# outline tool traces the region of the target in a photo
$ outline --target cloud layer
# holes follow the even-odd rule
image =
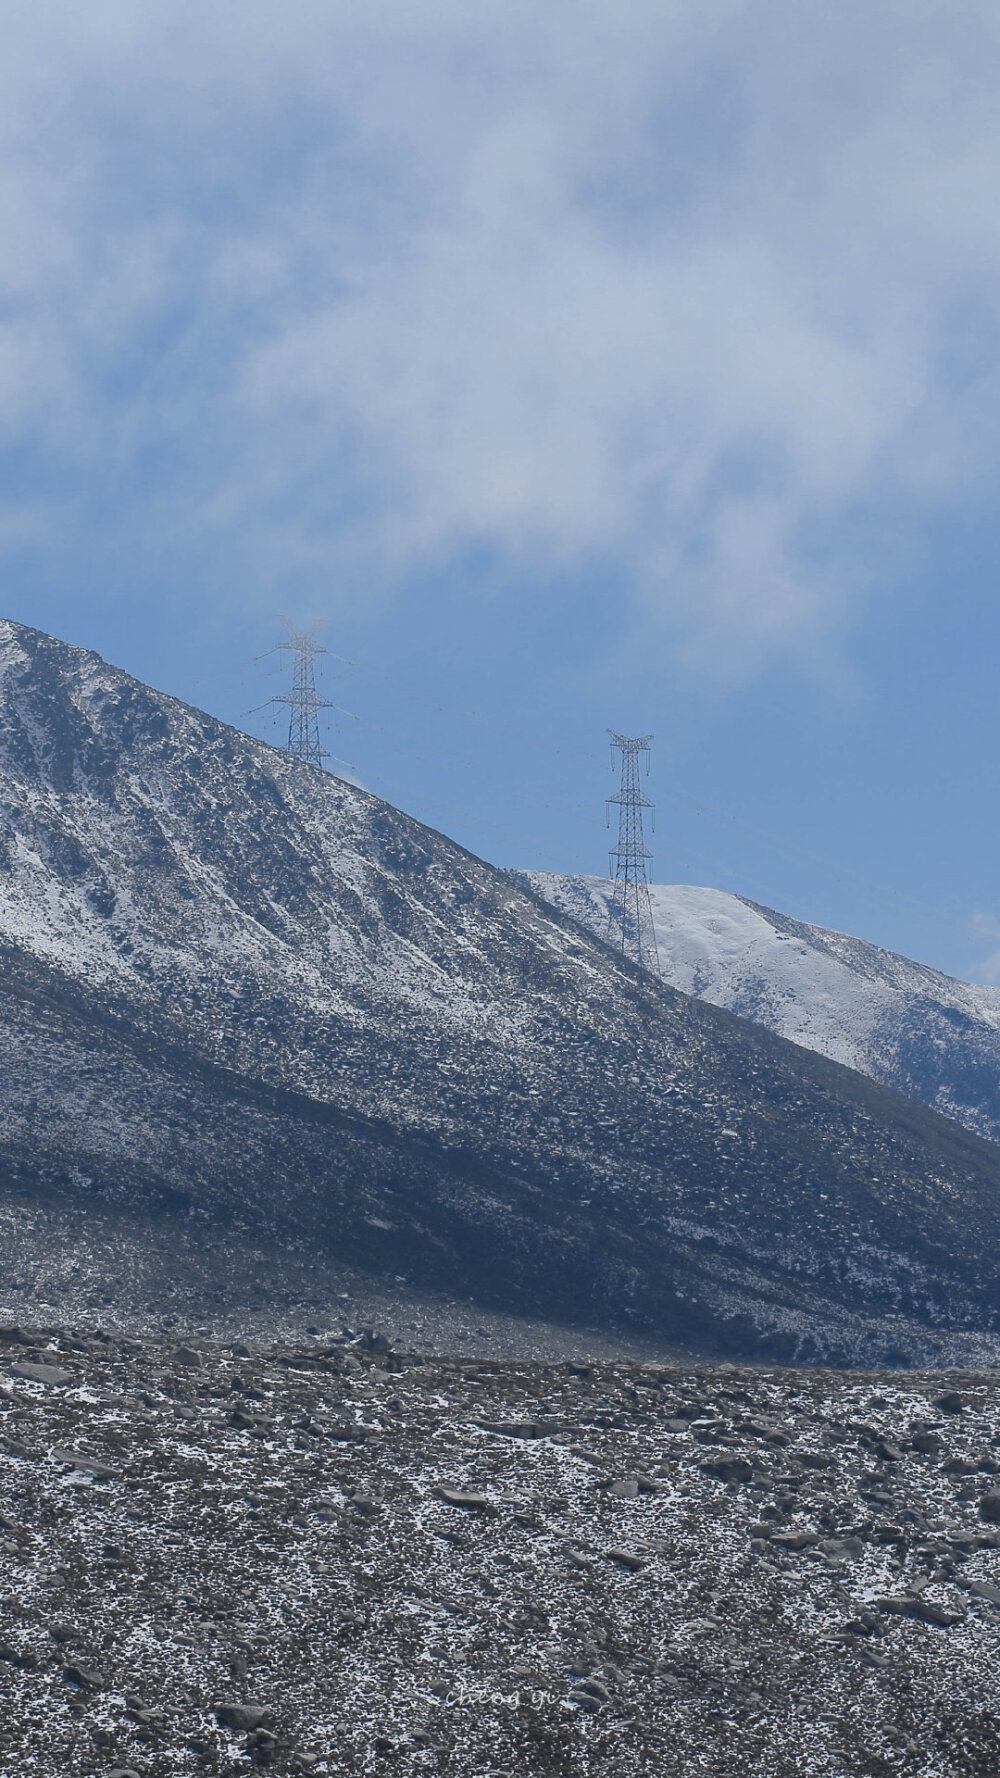
[[[237,564],[244,585],[295,573],[305,597],[341,574],[386,590],[441,566],[488,561],[491,576],[560,581],[599,569],[628,591],[638,621],[670,624],[696,654],[751,664],[778,650],[813,647],[892,571],[929,514],[988,497],[996,446],[1000,247],[994,216],[1000,159],[1000,15],[984,2],[720,0],[698,7],[657,0],[356,4],[305,0],[70,6],[60,1],[21,15],[0,74],[0,443],[11,469],[0,549],[48,548],[55,534],[85,552],[92,534],[176,541]]]

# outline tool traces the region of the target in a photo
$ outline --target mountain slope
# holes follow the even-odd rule
[[[726,1347],[886,1356],[995,1347],[1000,1155],[985,1143],[862,1078],[640,974],[516,882],[368,794],[287,757],[37,632],[0,624],[0,1180],[12,1196],[114,1205],[126,1231],[151,1216],[183,1220],[185,1228],[241,1227],[503,1307],[570,1320],[620,1322]]]
[[[672,986],[763,1025],[775,1033],[862,1072],[955,1119],[990,1140],[1000,1141],[1000,989],[968,984],[857,939],[796,920],[725,892],[691,886],[651,886],[650,893],[662,975]],[[524,873],[524,878],[538,893],[600,935],[606,928],[609,884],[603,879]]]

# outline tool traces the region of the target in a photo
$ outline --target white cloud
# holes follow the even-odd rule
[[[1000,15],[982,0],[942,7],[919,0],[718,0],[696,8],[676,0],[383,4],[94,4],[83,10],[59,1],[10,24],[0,94],[0,441],[59,478],[60,523],[86,539],[97,462],[151,532],[212,534],[265,583],[282,563],[328,584],[339,564],[386,589],[415,570],[484,550],[513,574],[560,575],[601,560],[634,589],[638,620],[671,623],[699,655],[752,663],[778,649],[812,647],[891,571],[898,539],[943,505],[986,497],[997,443],[994,340],[1000,316],[1000,247],[993,219],[1000,147]]]

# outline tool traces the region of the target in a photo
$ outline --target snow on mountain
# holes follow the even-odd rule
[[[994,1141],[1000,1141],[1000,989],[968,984],[863,941],[790,918],[735,895],[696,886],[650,886],[650,893],[662,978],[675,988],[761,1024],[782,1037],[859,1071],[926,1104]],[[605,935],[611,886],[606,879],[522,873],[533,889],[595,933]]]
[[[38,632],[0,622],[0,1203],[121,1217],[122,1256],[156,1223],[230,1252],[240,1232],[505,1310],[594,1325],[622,1325],[720,1349],[881,1358],[1000,1352],[999,1154],[989,1145],[864,1078],[641,973],[528,888],[364,791],[280,753]]]

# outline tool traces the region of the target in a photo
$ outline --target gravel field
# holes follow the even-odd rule
[[[170,1340],[52,1329],[4,1329],[0,1346],[0,1553],[3,1569],[0,1669],[3,1776],[139,1773],[141,1778],[252,1771],[575,1778],[584,1774],[843,1778],[903,1771],[930,1778],[994,1777],[1000,1765],[1000,1396],[995,1375],[863,1374],[406,1355],[369,1330],[340,1326],[294,1344]]]

